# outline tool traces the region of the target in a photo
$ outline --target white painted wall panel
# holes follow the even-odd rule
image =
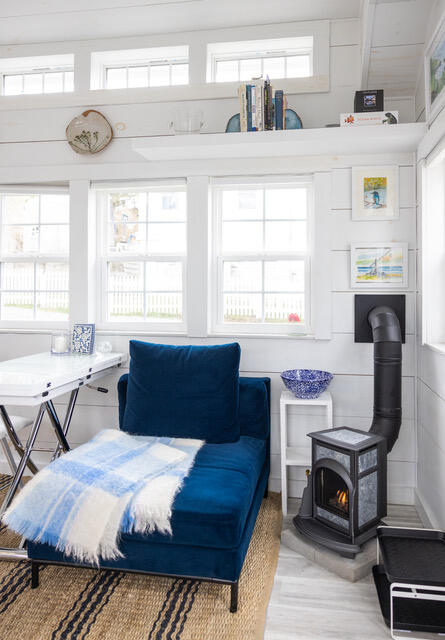
[[[349,250],[351,242],[408,242],[410,250],[416,248],[416,222],[415,209],[401,209],[399,218],[394,220],[386,221],[353,221],[351,218],[351,210],[347,209],[343,210],[338,209],[332,212],[333,220],[331,240],[331,248],[335,250]]]

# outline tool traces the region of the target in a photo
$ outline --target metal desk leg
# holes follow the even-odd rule
[[[44,405],[41,405],[37,416],[26,444],[23,455],[20,461],[10,487],[4,501],[0,508],[0,516],[9,507],[20,483],[31,452],[41,425],[45,409]]]
[[[70,398],[66,412],[62,429],[66,438],[68,432],[72,417],[79,391],[78,387],[71,392]],[[59,457],[62,451],[61,443],[58,443],[52,457],[51,461],[52,461]]]
[[[53,404],[52,400],[45,402],[45,407],[48,413],[51,422],[54,429],[60,445],[64,452],[71,450],[67,441],[61,425]]]
[[[24,453],[24,448],[22,443],[17,435],[12,423],[6,410],[4,406],[0,404],[0,412],[9,435],[12,444],[22,458]],[[30,470],[34,475],[38,472],[38,468],[32,461],[30,456],[27,461],[27,465]]]

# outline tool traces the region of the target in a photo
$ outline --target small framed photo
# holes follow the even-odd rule
[[[90,355],[94,353],[95,333],[95,324],[75,324],[73,329],[72,342],[72,353],[86,355]]]
[[[445,20],[443,20],[437,28],[426,50],[424,59],[425,79],[425,92],[426,120],[429,124],[434,119],[445,104]]]
[[[351,288],[408,288],[408,243],[352,243],[351,248]]]
[[[352,219],[364,221],[369,220],[389,220],[399,218],[399,170],[398,166],[394,166],[378,167],[372,166],[370,167],[353,167],[352,172]]]
[[[354,108],[354,112],[358,113],[369,112],[380,112],[384,111],[384,90],[366,90],[364,91],[355,91]]]

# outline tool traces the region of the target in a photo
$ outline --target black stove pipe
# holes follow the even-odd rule
[[[387,441],[387,452],[391,451],[398,437],[401,424],[401,387],[402,341],[400,325],[396,313],[390,306],[379,306],[372,309],[368,315],[368,321],[372,330],[374,346],[374,409],[373,420],[369,432],[383,436]]]

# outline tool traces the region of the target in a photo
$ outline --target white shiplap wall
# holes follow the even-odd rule
[[[423,292],[419,291],[417,303],[417,338],[417,417],[418,431],[417,446],[418,452],[416,502],[428,522],[434,527],[445,528],[445,349],[439,351],[426,344],[422,344],[422,314],[426,312],[422,308]],[[434,155],[437,149],[443,148],[443,138],[445,130],[445,110],[443,109],[429,127],[428,132],[419,146],[417,182],[418,186],[417,209],[419,284],[420,289],[420,273],[423,263],[428,264],[427,252],[422,256],[422,217],[429,213],[421,210],[423,200],[421,190],[423,179],[422,173],[424,164],[430,154]],[[437,0],[432,11],[426,40],[426,47],[445,18],[445,0]],[[422,69],[418,83],[416,95],[416,120],[425,117],[425,77]],[[430,313],[439,314],[439,303],[431,299],[426,307]],[[442,274],[438,273],[434,276],[443,282]]]
[[[330,228],[332,273],[333,332],[331,340],[248,337],[235,337],[242,346],[241,372],[244,376],[267,375],[272,378],[272,461],[271,488],[279,490],[279,397],[282,386],[279,374],[284,369],[296,367],[311,367],[331,370],[335,375],[331,387],[334,399],[334,414],[335,424],[367,429],[371,423],[373,395],[372,344],[355,344],[353,336],[353,292],[350,287],[349,247],[351,241],[405,241],[409,243],[410,255],[410,281],[407,296],[407,340],[403,348],[403,422],[400,439],[390,456],[389,469],[389,498],[391,502],[411,504],[414,498],[416,454],[414,369],[416,279],[415,272],[416,231],[415,224],[415,169],[405,153],[398,161],[396,156],[374,158],[370,156],[356,157],[355,164],[400,163],[400,219],[393,222],[360,222],[351,220],[351,167],[338,156],[335,161],[336,168],[332,170],[331,214],[328,223]],[[69,439],[74,445],[83,442],[101,428],[117,426],[117,398],[116,385],[119,373],[102,382],[111,390],[107,396],[87,389],[81,389]],[[49,336],[38,334],[10,334],[0,333],[0,351],[3,359],[49,349]],[[291,412],[290,428],[292,446],[309,446],[307,432],[325,427],[321,412],[294,408]],[[204,338],[194,339],[178,337],[166,338],[145,336],[140,339],[177,344],[212,344],[228,342],[229,338]],[[304,469],[292,469],[290,475],[290,495],[300,495],[305,482]],[[115,350],[128,351],[129,334],[108,336]],[[41,443],[54,441],[50,430],[46,424],[40,439]],[[62,412],[66,397],[57,402]]]

